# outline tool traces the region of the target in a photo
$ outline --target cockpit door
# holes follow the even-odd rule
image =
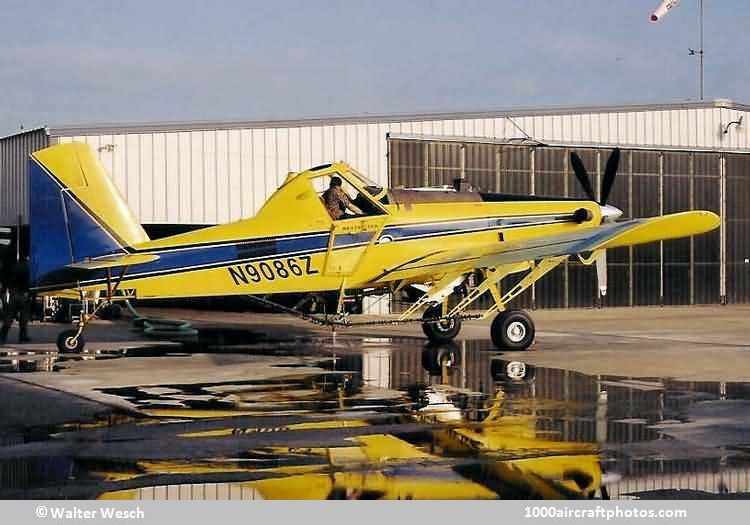
[[[353,274],[358,268],[362,259],[380,235],[386,219],[382,216],[357,217],[333,222],[327,250],[324,268],[324,274],[331,276],[347,277]]]

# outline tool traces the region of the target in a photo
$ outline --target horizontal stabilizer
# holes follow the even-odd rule
[[[95,270],[130,266],[148,263],[159,259],[159,256],[154,254],[130,254],[126,255],[119,255],[107,256],[89,260],[73,263],[66,266],[69,268],[88,270]]]

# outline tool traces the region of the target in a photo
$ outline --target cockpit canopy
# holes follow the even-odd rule
[[[332,177],[339,177],[342,181],[342,190],[348,195],[351,202],[367,216],[388,214],[388,210],[384,207],[389,204],[388,191],[378,184],[344,163],[337,163],[316,166],[305,173],[318,196],[322,199],[324,194],[329,187]],[[345,219],[354,217],[355,215],[346,214],[338,219]]]

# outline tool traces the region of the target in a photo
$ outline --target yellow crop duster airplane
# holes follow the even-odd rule
[[[599,203],[583,164],[574,152],[571,156],[573,168],[589,199],[581,199],[471,192],[383,189],[344,163],[328,164],[290,175],[254,217],[151,241],[88,146],[74,143],[53,146],[33,153],[30,168],[31,277],[33,289],[43,295],[84,297],[93,292],[101,293],[100,305],[122,298],[144,299],[339,291],[339,314],[343,309],[343,293],[348,290],[393,291],[420,284],[425,293],[400,317],[400,321],[420,321],[429,340],[446,341],[458,335],[466,310],[487,291],[495,300],[483,317],[493,316],[490,336],[498,348],[524,350],[534,341],[534,324],[525,312],[508,310],[505,305],[570,256],[579,256],[585,264],[604,260],[605,249],[701,234],[719,226],[719,217],[710,211],[691,211],[656,217],[616,222],[622,212],[606,203],[617,171],[620,150],[615,149],[604,170]],[[332,219],[320,196],[335,175],[340,178],[361,214]],[[78,327],[61,333],[57,343],[61,351],[80,351],[84,344],[82,333],[91,316],[82,315]],[[481,283],[453,301],[448,300],[471,273],[481,273]],[[503,277],[520,272],[527,273],[516,286],[502,294],[498,284]],[[334,317],[332,323],[348,324],[344,317]]]

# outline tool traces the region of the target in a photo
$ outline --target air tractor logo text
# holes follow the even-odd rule
[[[228,271],[236,286],[247,285],[264,281],[273,281],[277,279],[284,279],[304,276],[318,274],[318,270],[312,267],[311,256],[299,256],[254,263],[242,264],[228,267]]]

